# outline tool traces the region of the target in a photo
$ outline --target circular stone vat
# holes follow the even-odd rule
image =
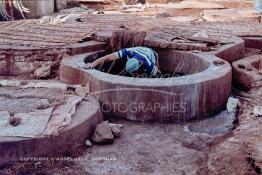
[[[88,99],[80,102],[76,107],[76,111],[72,117],[72,120],[70,125],[64,128],[55,135],[45,136],[40,136],[32,138],[20,137],[8,137],[0,136],[0,155],[1,153],[0,161],[0,165],[4,165],[15,162],[20,161],[30,161],[30,158],[42,158],[39,156],[46,156],[43,158],[54,155],[58,155],[67,152],[74,151],[74,149],[83,144],[87,138],[91,138],[96,125],[103,121],[103,117],[100,109],[99,102],[95,98],[89,97]]]
[[[89,83],[91,92],[100,100],[103,112],[107,113],[111,115],[132,120],[145,121],[178,122],[183,122],[188,120],[207,117],[221,110],[225,107],[226,103],[231,92],[231,82],[232,74],[230,65],[226,62],[223,64],[214,64],[213,61],[223,61],[213,55],[200,53],[198,54],[168,50],[163,50],[158,52],[161,67],[174,72],[179,69],[183,72],[190,74],[185,76],[166,78],[136,78],[113,75],[93,69],[84,70],[78,66],[98,58],[101,53],[90,53],[66,58],[62,60],[60,70],[60,79],[65,82],[74,84]]]
[[[169,55],[162,52],[161,55],[162,58],[159,60],[160,68],[162,73],[157,75],[156,77],[151,77],[145,73],[142,74],[135,78],[167,78],[183,76],[190,75],[201,72],[205,70],[209,67],[210,63],[205,61],[199,57],[195,57],[190,55],[191,54],[182,54],[176,53],[172,59],[170,59]],[[128,77],[132,77],[132,75],[126,72],[125,69],[125,61],[124,61],[120,59],[114,62],[110,63],[111,62],[107,63],[97,66],[95,69],[99,71],[114,75],[124,76]],[[88,56],[85,60],[85,63],[90,62],[90,58]],[[102,53],[101,56],[97,56],[102,57]]]

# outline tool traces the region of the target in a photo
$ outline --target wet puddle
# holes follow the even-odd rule
[[[209,134],[212,135],[220,134],[224,134],[230,131],[234,128],[234,122],[236,117],[236,113],[234,112],[227,113],[229,112],[226,109],[218,114],[210,118],[192,123],[186,126],[185,125],[185,130],[192,132]]]

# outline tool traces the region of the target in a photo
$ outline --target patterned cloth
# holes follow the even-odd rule
[[[157,75],[157,58],[158,60],[157,54],[156,52],[149,48],[143,47],[135,47],[133,48],[129,48],[123,49],[117,52],[117,58],[120,59],[125,59],[126,61],[129,59],[134,58],[138,60],[142,65],[140,69],[139,67],[139,70],[148,74],[148,75],[155,76]]]

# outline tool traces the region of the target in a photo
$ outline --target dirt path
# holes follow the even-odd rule
[[[115,142],[111,145],[94,145],[93,147],[82,150],[83,152],[74,162],[68,161],[61,161],[52,163],[50,162],[24,162],[4,169],[1,173],[8,174],[57,174],[61,175],[76,174],[90,174],[94,175],[107,174],[146,174],[165,175],[178,174],[213,174],[213,168],[210,173],[209,166],[210,160],[216,163],[215,169],[219,174],[223,168],[230,168],[232,172],[236,170],[231,168],[232,164],[226,164],[223,161],[213,160],[216,156],[220,156],[222,152],[217,152],[215,145],[217,145],[231,135],[224,136],[220,135],[213,136],[205,134],[186,132],[183,125],[148,123],[140,123],[124,121],[113,121],[116,123],[120,123],[124,125],[121,138],[115,140]],[[243,162],[237,162],[242,165],[242,169],[247,170],[248,166],[248,161],[238,159]],[[232,155],[229,151],[228,155],[222,155],[228,158],[227,159],[232,160],[237,155]]]

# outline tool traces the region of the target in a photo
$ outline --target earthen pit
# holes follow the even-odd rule
[[[30,158],[34,157],[37,158],[41,158],[40,155],[43,158],[53,155],[57,156],[62,155],[66,152],[68,153],[75,151],[76,148],[83,144],[86,139],[91,139],[94,130],[97,124],[103,121],[103,117],[99,106],[99,102],[91,97],[87,99],[80,102],[76,107],[76,111],[72,117],[72,120],[70,125],[64,128],[56,134],[45,136],[40,135],[35,137],[30,137],[0,136],[0,166],[11,163],[19,161],[30,161]],[[5,93],[7,98],[11,99],[0,104],[0,111],[10,111],[10,113],[24,112],[28,112],[29,108],[35,110],[34,104],[28,104],[25,100],[22,105],[20,102],[26,98],[34,100],[37,99],[47,98],[51,101],[56,99],[61,101],[65,96],[64,91],[59,89],[39,88],[34,89],[30,88],[6,87],[0,87],[1,96],[4,96]],[[14,98],[22,99],[20,101],[16,101],[17,108],[11,109],[13,106],[10,104]],[[50,92],[46,94],[45,91]],[[3,106],[5,105],[11,105],[9,106]],[[35,96],[35,98],[31,97]]]
[[[207,117],[223,109],[231,92],[231,68],[229,63],[225,62],[221,65],[214,64],[213,61],[223,61],[215,56],[210,54],[198,53],[199,54],[170,50],[161,50],[159,54],[160,59],[166,60],[159,64],[166,64],[168,69],[173,69],[177,60],[183,60],[188,66],[183,67],[185,72],[186,70],[191,73],[198,72],[194,74],[180,77],[150,79],[152,78],[135,78],[112,75],[93,69],[86,70],[78,66],[83,65],[85,61],[92,61],[101,54],[95,53],[84,54],[66,58],[62,60],[60,68],[60,80],[67,83],[78,84],[89,83],[91,92],[99,99],[102,105],[102,110],[110,115],[132,120],[145,121],[176,122],[182,122],[194,119]],[[194,69],[190,65],[194,65]]]
[[[161,74],[157,75],[156,79],[157,78],[169,78],[173,77],[189,75],[201,72],[205,70],[210,66],[209,62],[206,62],[202,59],[198,57],[195,57],[189,54],[184,54],[176,53],[174,54],[172,59],[170,59],[170,56],[160,51],[162,54],[160,59],[159,60],[160,68],[162,72]],[[120,59],[113,62],[105,63],[96,67],[95,69],[103,72],[115,75],[126,76],[130,77],[133,75],[128,74],[125,70],[125,61],[124,61]],[[139,78],[154,78],[147,75],[143,74],[139,76],[137,77]],[[87,57],[84,61],[86,62],[84,63],[89,63],[91,58]],[[101,57],[102,55],[98,56]],[[91,61],[93,60],[92,58]]]
[[[259,71],[258,68],[259,70],[260,59],[261,61],[262,57],[261,55],[253,55],[243,59],[233,62],[232,66],[233,70],[233,82],[236,87],[243,90],[247,91],[251,89],[253,85],[257,84],[255,83],[262,80],[262,75]]]

